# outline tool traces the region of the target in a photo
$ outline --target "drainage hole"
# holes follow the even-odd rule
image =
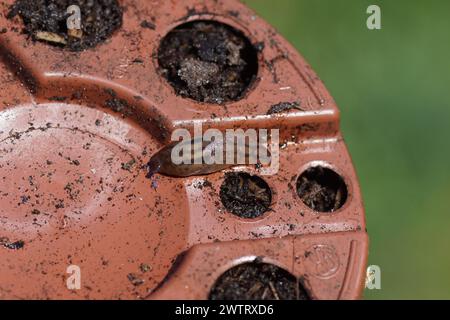
[[[266,182],[261,178],[257,176],[253,176],[244,172],[232,172],[226,174],[220,189],[220,196],[222,203],[228,211],[242,218],[257,218],[269,210],[272,199],[272,193],[270,188]]]
[[[17,0],[10,8],[7,18],[11,19],[18,15],[23,19],[25,33],[31,35],[34,40],[43,41],[49,44],[66,48],[73,51],[80,51],[85,49],[94,47],[111,37],[113,33],[122,25],[122,18],[123,12],[117,0]],[[75,11],[66,12],[70,6],[77,6],[79,9],[80,19],[76,18],[78,22],[74,24]],[[70,28],[68,28],[68,19],[69,21]]]
[[[320,212],[334,212],[344,205],[348,196],[347,186],[341,176],[331,169],[320,166],[316,166],[308,169],[301,174],[297,181],[297,193],[304,203],[313,210]]]
[[[218,22],[201,20],[182,24],[167,34],[161,42],[158,54],[158,59],[162,74],[173,87],[178,95],[202,102],[220,104],[241,99],[255,78],[258,70],[257,51],[244,34],[228,25]]]
[[[212,288],[209,295],[209,300],[310,300],[308,293],[297,278],[286,270],[274,265],[256,261],[254,262],[241,264],[230,269],[221,275]]]

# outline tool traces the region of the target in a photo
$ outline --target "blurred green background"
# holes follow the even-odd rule
[[[298,49],[322,79],[340,107],[344,135],[357,169],[364,197],[370,244],[369,264],[380,265],[382,273],[382,290],[365,290],[365,299],[450,299],[450,64],[450,0],[391,0],[381,1],[347,0],[246,0],[245,2],[270,23]],[[366,26],[366,9],[371,4],[380,5],[382,12],[382,30],[369,31]]]

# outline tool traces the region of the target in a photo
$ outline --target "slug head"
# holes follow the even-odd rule
[[[146,176],[149,179],[153,177],[153,175],[159,172],[162,166],[160,158],[156,156],[153,156],[147,164],[147,170],[148,172]]]

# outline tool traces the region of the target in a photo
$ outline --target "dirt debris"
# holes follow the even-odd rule
[[[228,270],[219,278],[209,294],[209,300],[310,300],[309,295],[298,279],[285,270],[274,265],[260,262],[257,258],[254,262],[242,264]]]
[[[94,47],[111,37],[114,32],[121,27],[123,12],[117,0],[17,0],[11,7],[7,15],[8,20],[20,15],[24,25],[24,32],[32,37],[34,40],[45,41],[50,44],[63,47],[73,51],[80,51]],[[67,19],[71,16],[66,11],[70,5],[76,5],[80,7],[81,13],[81,37],[72,37],[69,35],[70,31],[67,27]]]
[[[238,31],[224,24],[208,21],[196,21],[184,24],[174,29],[162,40],[158,54],[158,58],[162,73],[175,89],[176,93],[184,97],[188,97],[198,101],[212,103],[221,104],[226,102],[240,100],[256,76],[258,67],[257,58],[257,52],[254,47],[245,36]]]
[[[348,193],[347,188],[344,181],[337,173],[330,169],[319,166],[307,169],[297,180],[297,193],[306,205],[312,209],[319,212],[332,212],[337,210],[343,206],[347,199]]]
[[[267,211],[268,211],[272,200],[272,194],[270,188],[265,181],[257,176],[253,176],[244,172],[233,172],[226,174],[225,179],[220,189],[220,196],[223,204],[228,211],[240,217],[247,218],[255,218],[260,216]]]

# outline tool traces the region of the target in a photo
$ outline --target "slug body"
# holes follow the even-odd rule
[[[173,177],[186,177],[200,175],[205,175],[217,172],[235,166],[249,163],[249,148],[247,142],[245,145],[245,163],[236,163],[238,149],[235,141],[234,144],[234,159],[231,164],[227,160],[225,144],[221,141],[220,144],[213,141],[204,141],[196,139],[186,141],[178,142],[174,142],[164,147],[151,157],[151,158],[147,165],[148,171],[147,177],[151,178],[155,174],[157,173]],[[173,152],[175,147],[179,149],[187,144],[191,145],[191,159],[190,163],[184,163],[176,164],[173,160]],[[209,154],[217,154],[222,151],[222,161],[219,163],[213,163],[209,164],[204,162],[204,156],[205,152]]]

